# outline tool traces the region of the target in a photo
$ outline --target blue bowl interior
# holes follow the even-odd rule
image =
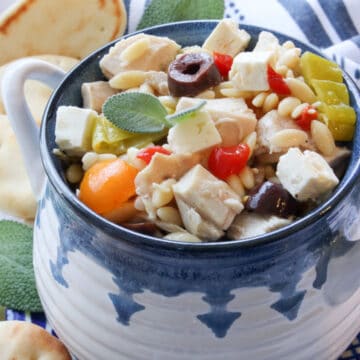
[[[92,223],[99,224],[104,230],[116,235],[120,238],[135,239],[153,243],[154,241],[171,246],[182,246],[197,247],[206,246],[215,247],[224,246],[253,245],[275,240],[286,235],[296,232],[323,215],[327,211],[334,207],[349,191],[359,178],[359,161],[360,155],[359,132],[359,122],[358,120],[354,143],[351,145],[353,153],[347,170],[340,184],[328,200],[299,220],[283,228],[268,234],[250,238],[228,242],[206,243],[177,243],[173,241],[160,239],[133,232],[115,224],[111,223],[97,215],[80,202],[65,181],[63,166],[57,157],[53,155],[53,150],[56,146],[54,137],[56,109],[61,105],[82,106],[81,89],[81,83],[105,79],[99,67],[99,62],[116,40],[98,50],[90,55],[68,74],[53,94],[45,112],[41,130],[41,152],[45,170],[57,192],[67,200],[69,204],[89,218]],[[197,21],[183,22],[161,25],[140,31],[159,36],[166,36],[174,40],[183,46],[201,45],[216,25],[218,21],[208,21]],[[346,74],[344,74],[345,81],[349,89],[351,97],[351,104],[359,114],[359,106],[360,102],[359,91],[356,86]],[[278,37],[281,43],[287,40],[291,40],[304,51],[311,51],[320,54],[319,50],[283,34],[270,31]],[[248,49],[251,50],[257,42],[258,34],[265,29],[254,26],[242,25],[241,27],[250,33],[251,41]]]

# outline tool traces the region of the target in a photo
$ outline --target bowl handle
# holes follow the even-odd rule
[[[42,166],[40,154],[40,149],[39,128],[32,116],[25,99],[24,90],[25,80],[37,80],[53,88],[55,88],[65,76],[65,72],[59,68],[44,61],[33,59],[21,59],[12,63],[7,67],[2,80],[2,86],[1,90],[3,98],[3,103],[11,125],[17,138],[22,154],[31,185],[33,191],[36,199],[40,200],[45,179],[45,172]]]

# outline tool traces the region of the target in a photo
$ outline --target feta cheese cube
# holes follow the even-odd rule
[[[273,56],[273,52],[267,51],[262,52],[243,52],[237,55],[234,59],[233,64],[229,73],[229,79],[235,88],[244,91],[265,91],[269,90],[269,87],[267,75],[267,66]]]
[[[61,106],[57,109],[55,131],[55,141],[59,148],[67,153],[68,155],[81,156],[92,149],[91,145],[92,139],[92,131],[97,117],[97,113],[90,109],[86,109],[73,106]]]
[[[221,143],[221,138],[208,112],[203,111],[199,111],[194,118],[188,119],[178,123],[169,130],[167,141],[171,150],[175,153],[191,153],[199,151]]]
[[[319,200],[324,195],[333,189],[337,185],[339,181],[332,169],[324,158],[319,154],[313,151],[305,150],[303,154],[298,148],[290,148],[287,153],[281,156],[278,163],[276,174],[284,188],[295,198],[300,201],[312,200]]]
[[[233,20],[229,19],[225,19],[219,22],[219,23],[205,41],[202,47],[211,53],[216,52],[233,56],[244,50],[247,46],[250,40],[250,36],[245,30],[239,29],[238,24]]]

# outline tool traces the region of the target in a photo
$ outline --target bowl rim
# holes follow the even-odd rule
[[[122,36],[100,47],[81,60],[64,78],[53,92],[45,109],[40,130],[40,150],[43,166],[48,180],[52,185],[56,192],[71,208],[103,231],[116,238],[116,241],[124,240],[134,244],[177,250],[230,250],[236,248],[257,246],[283,239],[314,223],[333,209],[340,201],[346,197],[360,179],[360,157],[355,160],[352,152],[349,164],[353,163],[352,167],[348,166],[346,171],[335,190],[328,199],[304,216],[285,226],[265,234],[234,240],[210,242],[183,242],[155,237],[134,231],[112,222],[102,217],[83,204],[61,177],[56,168],[49,150],[50,146],[46,138],[46,126],[50,105],[56,100],[64,83],[101,52],[109,48],[119,41],[139,33],[144,33],[164,29],[166,34],[166,29],[177,26],[184,27],[189,25],[214,26],[221,20],[189,20],[162,24],[142,29]],[[326,58],[319,48],[280,32],[253,25],[239,24],[240,28],[257,32],[268,31],[277,36],[284,37],[321,55]],[[349,75],[342,69],[345,81],[350,93],[354,98],[356,107],[360,107],[360,92],[356,85]],[[359,116],[357,111],[357,123],[354,138],[360,142],[360,131]]]

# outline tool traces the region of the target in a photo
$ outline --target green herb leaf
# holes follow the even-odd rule
[[[143,29],[143,28],[160,24],[171,22],[187,20],[212,19],[219,19],[223,18],[224,12],[224,0],[173,0],[169,1],[159,0],[153,0],[146,9],[140,22],[138,25],[137,29]]]
[[[202,100],[202,101],[195,105],[196,106],[191,107],[179,112],[169,115],[166,116],[166,120],[171,124],[175,124],[194,117],[199,110],[200,109],[206,104],[206,100]]]
[[[13,309],[24,311],[42,311],[40,300],[36,289],[32,257],[32,250],[33,242],[32,240],[33,232],[32,228],[26,225],[12,221],[2,220],[0,223],[0,305]]]
[[[117,127],[123,130],[135,133],[154,133],[163,131],[167,125],[165,118],[167,111],[158,99],[154,96],[149,94],[137,92],[128,92],[114,95],[107,99],[103,106],[102,110],[105,117]]]

